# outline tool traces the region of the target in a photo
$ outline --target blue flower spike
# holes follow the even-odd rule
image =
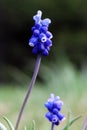
[[[48,56],[50,49],[50,48],[52,45],[52,40],[51,40],[53,36],[51,32],[49,31],[48,30],[49,25],[51,22],[52,21],[48,18],[42,20],[41,18],[42,16],[42,11],[38,10],[36,15],[34,16],[33,17],[34,22],[35,20],[35,24],[32,28],[33,35],[32,36],[29,41],[29,45],[32,47],[33,47],[32,53],[35,54],[40,54],[44,56]]]
[[[58,125],[61,123],[59,122],[65,120],[65,116],[60,112],[63,105],[63,101],[61,101],[59,96],[56,96],[55,98],[54,94],[50,94],[50,97],[45,104],[45,106],[48,110],[48,111],[45,116],[51,123],[52,121],[52,124],[57,125]]]

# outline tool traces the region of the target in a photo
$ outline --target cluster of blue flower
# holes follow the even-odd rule
[[[35,16],[33,16],[34,21],[35,19],[35,24],[32,28],[33,34],[29,41],[29,45],[33,47],[34,47],[32,51],[34,54],[40,54],[46,56],[49,54],[50,48],[52,45],[51,37],[52,38],[53,37],[52,33],[48,31],[49,24],[51,23],[51,20],[48,18],[42,20],[41,18],[42,14],[43,13],[39,10]]]
[[[60,121],[62,121],[66,118],[65,117],[62,113],[60,113],[61,108],[63,104],[63,101],[61,101],[59,96],[56,96],[55,98],[54,94],[51,94],[49,99],[48,100],[45,104],[45,106],[48,110],[50,112],[47,112],[45,116],[46,116],[47,119],[51,122],[56,125],[59,125]]]

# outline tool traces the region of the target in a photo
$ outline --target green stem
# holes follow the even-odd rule
[[[25,97],[21,108],[19,113],[15,127],[15,130],[17,130],[22,116],[25,106],[29,97],[33,87],[35,83],[36,79],[39,69],[41,61],[41,55],[38,55],[36,62],[35,68],[34,71],[33,76],[31,81],[27,92]]]

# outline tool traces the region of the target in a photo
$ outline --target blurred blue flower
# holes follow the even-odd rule
[[[33,16],[33,18],[35,22],[35,24],[32,28],[33,35],[32,36],[29,41],[29,45],[32,47],[33,47],[32,53],[33,52],[35,54],[39,54],[40,53],[42,55],[47,56],[49,54],[50,48],[52,45],[52,41],[51,40],[53,36],[51,32],[48,31],[49,24],[51,23],[51,20],[48,18],[42,20],[41,18],[42,14],[43,13],[39,10],[35,16]]]
[[[48,111],[45,116],[46,116],[46,117],[48,120],[56,125],[59,125],[60,121],[63,121],[65,118],[65,116],[60,112],[63,104],[63,101],[61,101],[59,96],[56,96],[55,98],[54,94],[51,94],[50,97],[45,104],[45,106],[48,110]]]

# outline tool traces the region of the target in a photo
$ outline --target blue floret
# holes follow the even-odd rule
[[[63,102],[61,101],[59,96],[54,97],[54,94],[51,94],[49,99],[48,100],[45,104],[45,106],[48,110],[48,111],[45,116],[46,116],[46,117],[48,120],[56,125],[59,125],[60,121],[64,120],[65,118],[65,116],[60,112],[63,104]]]
[[[46,56],[49,54],[50,48],[52,45],[52,40],[51,40],[53,36],[51,32],[48,31],[49,24],[51,23],[51,20],[48,18],[42,20],[41,18],[42,14],[43,13],[39,10],[35,16],[33,16],[34,22],[35,20],[35,24],[32,28],[33,35],[32,36],[29,40],[29,44],[32,48],[33,47],[32,53],[33,52],[35,54],[40,54]]]

